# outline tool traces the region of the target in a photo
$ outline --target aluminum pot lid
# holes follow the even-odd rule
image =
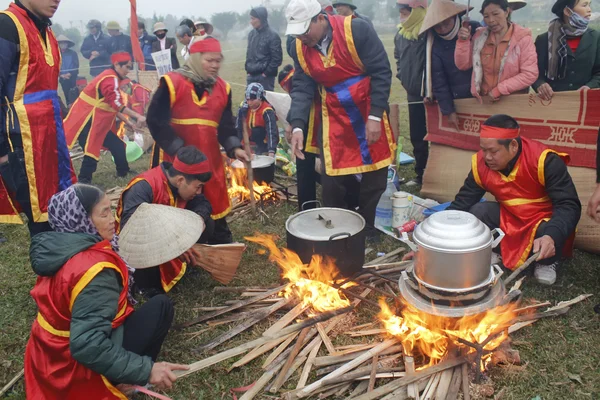
[[[258,155],[256,155],[252,162],[252,168],[257,169],[269,167],[275,163],[275,159],[273,157]],[[242,161],[236,160],[231,163],[233,168],[241,169],[245,169],[245,165]]]
[[[492,235],[490,229],[482,222],[473,215],[467,212],[450,210],[451,211],[442,211],[434,214],[417,226],[413,235],[413,239],[417,245],[434,250],[444,251],[456,253],[460,253],[480,250],[491,245],[492,241]]]
[[[333,236],[337,236],[331,240],[340,240],[357,234],[364,230],[366,224],[364,218],[356,212],[337,208],[317,208],[298,213],[289,217],[286,223],[286,230],[291,234],[301,239],[313,241],[328,241]],[[350,235],[341,235],[345,233]]]

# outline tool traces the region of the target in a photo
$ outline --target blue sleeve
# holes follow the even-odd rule
[[[279,131],[277,125],[277,120],[275,112],[272,110],[266,110],[263,116],[265,123],[266,128],[267,138],[268,151],[275,153],[277,149],[279,142]]]
[[[238,111],[238,114],[236,120],[236,125],[237,135],[240,140],[243,140],[243,125],[245,117],[244,109],[241,106]]]
[[[431,69],[432,79],[432,88],[434,97],[437,99],[440,109],[443,115],[448,115],[455,112],[452,91],[448,81],[448,78],[444,69],[443,62],[438,54],[432,51],[432,65]]]
[[[18,48],[16,44],[12,42],[0,37],[0,104],[4,103],[4,99],[8,96],[8,87],[11,71],[13,68],[15,62],[18,62]],[[6,131],[5,110],[3,105],[0,114],[0,158],[6,155],[10,152],[10,148],[8,140],[8,132]]]

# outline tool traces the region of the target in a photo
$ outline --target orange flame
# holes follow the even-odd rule
[[[458,337],[474,344],[481,344],[490,336],[502,332],[499,336],[487,343],[484,349],[490,351],[496,349],[507,337],[506,331],[513,321],[516,315],[515,310],[518,304],[511,304],[494,308],[483,313],[456,318],[451,318],[429,314],[419,310],[409,304],[403,305],[401,316],[395,315],[384,301],[380,300],[381,311],[379,317],[382,321],[387,332],[400,340],[407,351],[414,353],[416,351],[429,358],[430,365],[435,364],[445,356],[451,346],[462,348],[468,347],[458,341]],[[468,346],[469,351],[476,351]]]
[[[329,285],[334,283],[339,271],[331,259],[314,255],[309,264],[304,264],[296,253],[286,248],[279,249],[274,241],[276,237],[269,235],[258,235],[254,237],[245,237],[248,241],[256,243],[268,249],[270,253],[269,260],[278,264],[281,269],[283,278],[291,281],[281,294],[285,298],[292,296],[298,297],[304,305],[317,312],[324,312],[349,307],[350,302],[341,292]]]
[[[247,182],[247,173],[246,169],[238,168],[233,168],[226,166],[226,174],[228,177],[228,194],[231,199],[237,198],[240,203],[250,199],[250,193]],[[277,195],[268,184],[259,184],[255,181],[253,182],[254,196],[258,202],[264,193],[269,193],[269,196],[263,196],[263,200],[277,200]]]

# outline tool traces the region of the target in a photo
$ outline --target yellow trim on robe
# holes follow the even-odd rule
[[[176,94],[174,85],[171,79],[168,75],[164,75],[163,78],[168,88],[170,96],[170,103],[171,109],[175,103],[176,99]]]
[[[365,67],[360,58],[356,49],[353,37],[351,26],[352,20],[354,18],[352,15],[345,18],[344,22],[344,26],[346,41],[347,48],[350,53],[355,64],[364,71],[366,71]]]
[[[472,171],[474,178],[479,187],[480,186],[483,190],[484,188],[479,175],[478,166],[478,153],[477,153],[472,156],[472,162],[471,160],[472,167]]]
[[[219,122],[204,119],[192,118],[182,119],[178,119],[172,118],[171,123],[179,125],[198,125],[207,126],[211,127],[218,128],[219,124]]]
[[[105,111],[113,113],[117,113],[111,106],[107,104],[101,99],[95,99],[83,92],[81,92],[79,98],[86,103],[96,108],[99,108]]]
[[[315,132],[315,120],[316,108],[314,100],[313,100],[309,114],[309,119],[308,123],[307,134],[306,145],[304,151],[310,153],[318,155],[320,154],[320,150],[316,147],[311,145],[313,141],[314,136]]]
[[[500,172],[498,171],[493,171],[500,175],[500,177],[503,181],[508,183],[513,182],[516,178],[516,176],[520,168],[521,161],[520,157],[513,169],[508,176],[506,176]]]
[[[502,201],[500,203],[505,206],[516,206],[529,204],[547,202],[551,199],[547,196],[543,196],[545,197],[534,199],[518,198]]]
[[[557,155],[560,157],[568,157],[568,153],[560,153],[555,151],[551,149],[545,149],[540,156],[538,162],[538,181],[539,181],[541,185],[545,187],[545,161],[547,157],[548,154],[552,153]]]
[[[231,92],[231,87],[229,83],[227,82],[225,82],[226,86],[226,92],[228,96]]]
[[[71,291],[70,306],[69,308],[71,312],[75,301],[77,297],[80,293],[93,279],[99,273],[106,268],[114,269],[123,277],[122,273],[118,267],[114,264],[109,262],[99,262],[86,271],[84,275],[80,279]]]
[[[304,56],[303,50],[302,43],[299,39],[296,39],[296,46],[297,58],[300,65],[305,74],[310,77],[311,76],[308,67],[308,65]]]
[[[42,213],[40,208],[39,199],[37,188],[37,180],[35,174],[33,155],[33,146],[31,134],[31,127],[24,102],[24,93],[28,77],[30,56],[29,46],[26,34],[23,27],[17,18],[12,12],[4,11],[3,13],[10,17],[18,30],[20,51],[19,68],[17,75],[13,103],[21,129],[21,133],[25,164],[30,196],[30,203],[34,222],[45,222],[49,219],[47,213]]]
[[[187,269],[187,265],[184,261],[184,263],[182,263],[182,267],[180,272],[177,277],[173,279],[169,285],[168,285],[161,279],[161,285],[166,294],[167,293],[181,280],[181,278],[184,276]]]
[[[46,321],[42,314],[38,312],[36,320],[41,327],[52,335],[60,337],[69,338],[70,336],[70,331],[66,331],[58,330],[51,326],[51,324]]]
[[[128,399],[125,395],[109,382],[109,380],[105,377],[101,375],[102,380],[105,385],[110,392],[117,397],[122,400],[128,400]]]
[[[204,105],[207,101],[208,97],[208,91],[204,91],[202,98],[203,99],[199,99],[197,95],[195,90],[191,90],[192,99],[195,104],[200,107]]]

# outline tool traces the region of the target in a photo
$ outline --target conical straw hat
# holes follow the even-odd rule
[[[177,258],[192,247],[199,239],[206,227],[201,217],[191,211],[163,205],[143,203],[136,210],[120,233],[119,248],[119,254],[132,267],[138,269],[153,267]]]
[[[509,7],[512,11],[516,11],[526,6],[527,5],[526,1],[520,0],[508,0]]]
[[[69,47],[73,47],[75,44],[73,41],[66,36],[61,34],[57,38],[57,42],[67,42],[69,45]]]
[[[429,7],[427,8],[427,12],[425,17],[419,34],[421,34],[447,19],[467,11],[467,6],[450,0],[433,0]]]

